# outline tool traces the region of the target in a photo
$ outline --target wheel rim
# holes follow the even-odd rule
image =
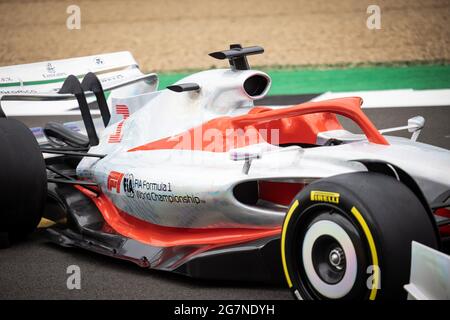
[[[313,223],[306,232],[301,250],[301,256],[305,272],[312,287],[318,292],[326,298],[333,299],[342,298],[350,292],[355,283],[358,270],[356,251],[351,239],[345,230],[335,222],[326,220],[321,220]]]
[[[316,239],[312,247],[311,256],[313,265],[316,272],[322,280],[329,284],[335,284],[342,280],[346,270],[345,256],[345,252],[340,243],[334,238],[328,235],[323,235]]]

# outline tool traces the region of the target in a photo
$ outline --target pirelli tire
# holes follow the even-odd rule
[[[47,194],[47,180],[45,163],[37,142],[31,131],[22,123],[14,119],[0,118],[0,196],[1,200],[0,215],[0,232],[2,235],[2,239],[8,239],[8,243],[15,240],[22,238],[32,232],[38,224],[41,218]]]
[[[401,299],[407,297],[403,287],[409,281],[411,254],[411,241],[417,241],[432,248],[437,248],[439,242],[434,223],[420,201],[407,186],[393,178],[382,174],[369,172],[360,172],[340,175],[315,181],[303,189],[293,200],[284,221],[281,242],[281,250],[284,273],[288,284],[296,299]]]

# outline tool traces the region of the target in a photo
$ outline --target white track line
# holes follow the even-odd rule
[[[312,101],[320,101],[338,98],[356,96],[361,97],[364,101],[362,108],[389,108],[412,107],[425,107],[450,106],[450,89],[417,90],[409,89],[402,89],[398,90],[388,90],[366,91],[344,92],[327,92],[311,100]]]

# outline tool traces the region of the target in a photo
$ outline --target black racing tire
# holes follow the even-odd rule
[[[411,255],[411,242],[416,241],[432,248],[438,248],[439,240],[435,224],[417,197],[406,185],[392,177],[377,173],[367,172],[359,172],[339,175],[315,181],[300,191],[292,202],[284,221],[281,242],[281,250],[283,267],[287,282],[296,299],[359,299],[363,300],[386,299],[402,299],[406,297],[406,291],[402,287],[409,282]]]
[[[0,118],[0,196],[1,200],[0,211],[0,233],[7,234],[10,240],[18,240],[33,232],[41,219],[47,195],[47,180],[45,163],[37,141],[31,131],[24,124],[17,120],[13,119]]]

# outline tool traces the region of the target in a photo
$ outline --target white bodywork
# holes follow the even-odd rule
[[[209,70],[195,74],[179,81],[179,83],[197,83],[201,90],[177,93],[167,90],[162,90],[137,96],[113,99],[112,112],[119,106],[128,105],[129,113],[125,119],[122,114],[114,116],[114,123],[101,132],[100,145],[91,148],[91,152],[108,154],[104,159],[84,158],[77,168],[78,175],[98,182],[102,189],[118,208],[140,219],[164,226],[209,228],[222,227],[270,227],[282,225],[286,207],[262,203],[252,206],[240,202],[233,194],[233,187],[243,182],[263,180],[308,183],[314,180],[338,174],[366,170],[365,166],[354,160],[373,159],[389,162],[403,169],[415,178],[429,202],[450,187],[450,151],[402,138],[388,137],[389,146],[370,143],[362,135],[353,135],[345,130],[339,135],[350,137],[346,143],[338,146],[326,146],[304,149],[296,146],[285,148],[262,142],[258,147],[263,148],[262,157],[253,158],[247,174],[243,167],[246,161],[234,161],[228,152],[212,152],[193,150],[165,149],[128,152],[130,149],[184,132],[217,117],[234,116],[248,113],[253,107],[253,100],[266,94],[269,86],[257,97],[248,96],[243,89],[243,83],[250,76],[258,74],[268,78],[266,74],[256,71]],[[108,188],[108,181],[111,172],[123,173],[122,188]],[[111,136],[117,134],[120,123],[120,142],[108,143]],[[132,192],[125,190],[124,184],[130,184]],[[333,131],[324,134],[333,136]]]
[[[178,82],[199,84],[200,90],[176,93],[167,89],[156,91],[158,82],[155,74],[144,75],[129,52],[118,53],[0,68],[0,95],[40,96],[38,101],[1,101],[2,107],[7,115],[54,115],[72,110],[78,113],[76,100],[52,101],[67,75],[74,74],[81,77],[88,72],[95,72],[108,94],[108,103],[111,109],[111,120],[105,129],[99,118],[95,121],[101,144],[90,149],[91,153],[107,154],[105,158],[84,158],[77,167],[79,177],[94,180],[119,209],[142,220],[166,226],[207,228],[224,227],[266,227],[281,226],[287,207],[259,201],[256,205],[247,205],[235,197],[232,189],[243,182],[264,180],[303,183],[338,174],[367,170],[358,160],[381,160],[400,167],[414,178],[430,203],[450,187],[450,151],[398,137],[386,137],[391,145],[381,145],[368,142],[365,136],[342,130],[322,132],[317,136],[317,147],[304,149],[298,146],[281,147],[262,141],[242,149],[225,152],[214,152],[186,149],[162,149],[127,152],[131,149],[165,138],[170,138],[217,118],[247,114],[254,106],[253,101],[266,95],[270,87],[270,77],[263,72],[252,70],[241,71],[226,69],[210,70],[191,75]],[[264,87],[252,94],[245,88],[245,80],[255,76],[265,80]],[[321,146],[332,137],[345,142],[336,146]],[[107,90],[115,85],[134,79],[140,80],[123,87]],[[421,127],[424,119],[404,128]],[[115,186],[115,178],[112,172],[121,175]],[[42,130],[34,134],[39,138],[43,138]],[[88,102],[93,102],[95,97],[87,95]],[[193,138],[194,145],[198,138],[195,131]]]

